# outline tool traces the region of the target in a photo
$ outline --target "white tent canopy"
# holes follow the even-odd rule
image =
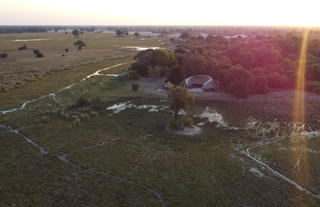
[[[182,85],[187,88],[200,88],[204,90],[211,90],[215,89],[216,85],[212,77],[207,75],[197,75],[195,76],[191,76],[187,78],[183,81]]]

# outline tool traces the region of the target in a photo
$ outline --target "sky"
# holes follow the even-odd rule
[[[89,0],[0,0],[0,25],[260,25],[293,26],[320,26],[320,0],[178,0]]]

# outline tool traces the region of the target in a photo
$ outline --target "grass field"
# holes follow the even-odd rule
[[[143,86],[137,93],[131,90],[132,81],[120,77],[94,76],[83,81],[81,80],[100,69],[125,63],[103,72],[113,74],[125,71],[133,57],[122,57],[76,66],[70,69],[55,73],[48,73],[40,79],[19,88],[0,95],[1,110],[18,107],[14,110],[0,114],[0,206],[195,206],[320,206],[319,173],[320,133],[315,129],[307,135],[310,141],[309,150],[306,154],[310,159],[310,171],[312,175],[308,183],[295,181],[294,169],[296,162],[294,154],[296,149],[291,147],[290,129],[286,119],[280,119],[278,110],[272,113],[266,108],[284,104],[279,96],[261,97],[242,100],[197,97],[195,112],[201,115],[209,106],[209,118],[196,118],[196,124],[201,124],[202,133],[194,136],[184,136],[168,133],[166,129],[171,115],[164,95],[147,90]],[[94,112],[86,107],[72,107],[80,97],[98,104]],[[118,113],[106,108],[120,103],[129,103],[136,107],[124,109]],[[319,109],[315,100],[310,99],[309,104],[313,112]],[[222,127],[216,123],[222,120],[216,118],[210,123],[210,117],[221,117],[225,123]],[[151,106],[162,107],[160,111],[150,111]],[[284,115],[291,111],[282,106]],[[141,79],[138,83],[142,86],[147,82]],[[24,106],[20,107],[26,100],[33,100]],[[139,46],[140,39],[131,44]],[[274,103],[267,106],[261,103]],[[269,116],[264,120],[266,112]],[[314,113],[315,121],[318,119]]]
[[[168,47],[168,40],[165,38],[139,38],[131,36],[119,38],[111,34],[86,33],[81,37],[87,46],[80,51],[73,44],[74,39],[71,34],[51,33],[34,33],[28,34],[25,33],[21,34],[0,34],[0,53],[8,53],[8,59],[0,59],[0,86],[4,91],[14,88],[20,87],[27,83],[35,80],[47,73],[61,71],[71,69],[76,66],[87,64],[97,63],[105,60],[114,58],[131,57],[136,53],[135,49],[125,48],[129,46],[150,47]],[[34,49],[38,49],[44,54],[45,58],[36,58],[32,51]],[[28,46],[28,50],[18,50],[18,48],[25,44]],[[70,49],[68,53],[64,51],[66,48]]]

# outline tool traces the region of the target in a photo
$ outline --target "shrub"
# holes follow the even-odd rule
[[[170,119],[169,127],[170,129],[174,129],[175,130],[181,128],[181,125],[180,120],[178,120],[172,119],[171,121]]]
[[[0,59],[4,59],[8,57],[8,54],[6,53],[1,53],[0,55]]]
[[[72,123],[73,126],[79,126],[81,121],[80,120],[78,117],[77,119],[75,119]]]
[[[132,90],[134,91],[138,91],[140,87],[139,84],[135,83],[133,83],[132,86]]]
[[[5,87],[1,87],[0,89],[0,93],[4,93],[8,91],[7,90]]]
[[[18,50],[27,50],[28,49],[27,45],[24,45],[20,47],[19,46]]]
[[[49,118],[50,117],[44,116],[41,118],[41,123],[48,123],[50,121]]]
[[[69,107],[72,109],[80,108],[82,107],[89,106],[90,104],[90,103],[86,98],[80,97],[74,104]]]
[[[191,127],[193,124],[193,118],[191,117],[186,117],[184,120],[184,126]]]
[[[129,79],[132,80],[138,80],[140,77],[139,73],[135,70],[130,70],[128,76],[129,74]]]
[[[35,50],[33,50],[33,52],[36,56],[36,58],[41,58],[45,56],[37,49]]]

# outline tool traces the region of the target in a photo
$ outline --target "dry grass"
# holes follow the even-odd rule
[[[106,34],[88,33],[84,34],[83,39],[87,46],[80,51],[73,44],[73,38],[71,34],[66,35],[59,33],[41,33],[27,34],[0,34],[0,52],[5,52],[9,54],[9,58],[1,60],[0,69],[0,88],[5,91],[25,85],[27,83],[35,80],[47,73],[66,70],[80,65],[98,62],[108,59],[118,57],[133,56],[136,52],[135,50],[122,48],[126,46],[162,46],[161,43],[167,44],[167,39],[163,38],[145,38],[147,39],[136,38],[132,36],[120,38],[110,34]],[[45,58],[36,58],[31,49],[38,49],[44,54]],[[44,39],[43,41],[21,42],[15,42],[15,40],[25,40],[28,39]],[[25,44],[28,46],[28,50],[18,50],[17,48]],[[63,50],[67,48],[69,49],[68,54]]]

